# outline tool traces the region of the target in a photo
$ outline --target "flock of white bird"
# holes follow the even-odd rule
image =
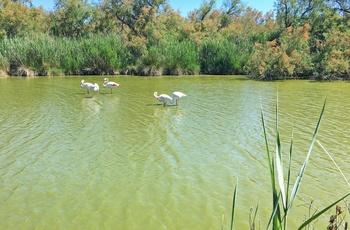
[[[179,99],[186,96],[187,95],[183,93],[177,91],[172,93],[172,97],[166,94],[162,94],[158,95],[157,91],[153,93],[154,98],[163,103],[163,104],[165,107],[167,103],[174,104],[179,105]],[[99,90],[99,85],[96,83],[92,84],[92,83],[85,82],[84,80],[85,79],[81,80],[81,87],[85,89],[87,89],[87,94],[91,93],[90,92],[90,90],[95,92]],[[115,86],[116,87],[121,85],[117,83],[111,81],[110,82],[108,78],[104,78],[103,85],[105,88],[109,88],[111,89],[111,93],[112,95],[112,90]]]

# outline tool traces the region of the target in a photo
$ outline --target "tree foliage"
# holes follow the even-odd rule
[[[296,26],[297,26],[304,23],[302,22],[308,19],[309,19],[313,12],[318,11],[318,10],[324,1],[322,0],[278,0],[276,3],[277,19],[281,25],[285,28]]]
[[[38,32],[45,32],[46,28],[45,23],[47,16],[42,8],[33,8],[29,7],[26,3],[31,5],[31,1],[20,1],[0,0],[0,38],[6,36],[8,37],[25,36]]]
[[[67,37],[81,37],[90,32],[91,28],[90,22],[92,18],[92,8],[90,4],[85,0],[55,0],[55,11],[50,14],[51,24],[51,32],[53,35]]]
[[[312,66],[309,48],[309,32],[311,28],[307,23],[305,25],[296,29],[289,27],[283,32],[279,39],[268,42],[264,45],[260,44],[256,44],[254,53],[249,62],[249,69],[250,73],[253,77],[265,80],[284,79],[294,77],[304,77],[305,74],[310,74],[312,71]]]
[[[112,15],[117,21],[117,25],[121,27],[123,30],[130,31],[132,34],[137,36],[142,35],[147,25],[152,22],[157,13],[159,13],[160,9],[166,2],[165,0],[105,0],[102,4],[102,9],[108,13],[106,14]]]

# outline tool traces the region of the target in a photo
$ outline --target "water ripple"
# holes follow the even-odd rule
[[[261,213],[268,215],[270,192],[265,145],[261,121],[261,106],[263,109],[270,148],[274,152],[277,92],[278,90],[279,125],[284,159],[287,160],[292,131],[294,142],[292,176],[296,176],[305,158],[318,120],[325,96],[329,95],[323,122],[317,138],[333,156],[344,172],[348,169],[348,159],[349,119],[347,113],[350,102],[344,99],[350,96],[349,84],[328,84],[299,81],[281,82],[260,82],[241,80],[234,77],[145,77],[119,76],[112,80],[123,84],[111,94],[103,87],[95,94],[87,95],[85,90],[80,88],[80,77],[24,79],[20,78],[0,79],[0,92],[4,107],[0,116],[1,134],[0,174],[1,178],[0,197],[3,202],[0,206],[0,229],[45,229],[49,228],[66,229],[84,228],[89,229],[105,228],[126,229],[166,229],[216,229],[223,213],[226,217],[231,215],[232,190],[239,179],[239,202],[236,223],[243,229],[247,229],[246,208],[260,203]],[[321,206],[328,202],[330,196],[342,195],[340,191],[324,190],[335,185],[343,189],[344,183],[330,159],[319,146],[315,145],[303,183],[303,197],[312,192]],[[176,90],[186,93],[179,106],[162,106],[153,97],[153,91],[170,94]],[[101,83],[103,78],[99,76],[85,76],[86,81]],[[224,224],[228,226],[230,222],[225,219]],[[302,210],[300,219],[304,218]]]

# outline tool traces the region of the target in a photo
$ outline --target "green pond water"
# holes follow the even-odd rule
[[[102,86],[103,76],[76,76],[72,77],[0,78],[0,229],[150,229],[222,229],[229,229],[233,190],[238,181],[237,207],[235,218],[235,229],[249,229],[249,208],[259,206],[255,225],[265,230],[272,208],[272,195],[261,118],[261,106],[264,111],[271,151],[275,149],[275,111],[278,91],[279,125],[284,159],[288,159],[291,137],[293,132],[293,152],[292,181],[294,182],[307,153],[325,99],[327,98],[326,108],[317,139],[332,156],[345,176],[349,176],[350,126],[350,82],[323,83],[308,81],[258,82],[235,76],[140,77],[126,76],[109,76],[110,80],[120,83],[120,87],[113,89],[113,94]],[[309,203],[320,210],[349,192],[350,188],[332,161],[318,143],[316,143],[303,179],[300,192],[288,221],[289,229],[296,229],[309,214]],[[162,106],[153,96],[154,91],[171,95],[172,91],[180,91],[188,95],[181,99],[179,106]],[[100,92],[87,94],[79,85],[82,78],[87,82],[100,84]],[[314,225],[315,229],[325,229],[335,208],[318,219]]]

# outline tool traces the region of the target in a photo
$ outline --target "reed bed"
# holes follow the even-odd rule
[[[208,40],[204,42],[200,48],[200,60],[201,72],[207,74],[245,74],[245,67],[250,57],[252,50],[253,45],[248,42],[234,42],[236,41],[226,39],[222,41],[218,40]]]
[[[194,74],[198,74],[200,70],[199,66],[198,49],[194,42],[190,41],[186,41],[180,42],[173,39],[169,39],[160,42],[148,48],[148,52],[142,56],[138,62],[139,73],[142,75],[179,75]]]
[[[22,76],[39,75],[58,75],[91,74],[116,74],[130,60],[130,56],[122,42],[121,38],[112,35],[106,36],[98,35],[83,39],[55,38],[57,37],[43,36],[32,39],[22,38],[6,39],[0,40],[0,68],[10,73],[10,75]]]
[[[165,63],[166,74],[176,75],[189,74],[196,74],[200,72],[199,58],[198,49],[194,42],[190,41],[186,41],[180,42],[174,40],[168,44],[164,49]]]
[[[197,43],[191,40],[186,40],[180,41],[170,38],[165,39],[149,44],[141,56],[134,53],[132,49],[124,41],[121,37],[112,34],[108,35],[97,35],[85,37],[80,39],[55,37],[45,35],[41,35],[25,38],[4,38],[0,40],[0,70],[6,72],[10,75],[19,76],[64,75],[111,75],[123,73],[127,74],[148,75],[165,75],[208,74],[244,74],[244,70],[253,46],[248,42],[244,42],[238,43],[231,40],[205,40],[201,43]]]

